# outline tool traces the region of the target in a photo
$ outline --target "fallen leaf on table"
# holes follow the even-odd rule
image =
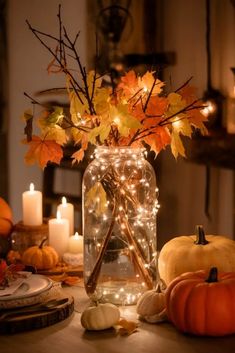
[[[137,331],[138,325],[138,323],[130,320],[128,320],[121,318],[118,323],[117,326],[120,326],[120,328],[118,328],[118,332],[121,336],[128,335],[129,335]]]
[[[49,275],[48,277],[52,280],[58,282],[62,282],[60,283],[68,285],[70,286],[75,285],[81,281],[81,278],[77,276],[70,276],[64,273],[65,274],[57,275]]]

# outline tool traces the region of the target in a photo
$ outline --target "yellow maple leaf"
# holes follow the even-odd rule
[[[47,138],[49,140],[53,140],[60,145],[65,145],[68,139],[66,132],[66,130],[65,130],[58,125],[55,125],[51,127],[47,127],[41,132],[43,132],[43,136]]]
[[[100,88],[96,93],[93,100],[95,108],[97,115],[101,115],[106,113],[108,111],[109,107],[110,94],[110,90],[107,88]]]
[[[185,153],[185,149],[183,145],[182,141],[178,132],[178,131],[173,130],[171,136],[171,149],[172,153],[177,160],[178,155],[180,155],[184,157],[186,156]]]
[[[142,127],[142,125],[138,119],[134,116],[131,115],[128,110],[128,106],[123,104],[120,104],[116,106],[110,106],[110,117],[113,123],[116,125],[121,136],[127,137],[130,133],[130,129],[134,129],[137,130],[137,129]]]
[[[167,114],[169,116],[174,115],[180,112],[180,111],[186,107],[186,101],[182,99],[181,95],[173,92],[168,95],[168,99],[169,103]],[[180,117],[179,114],[178,115],[178,117]]]
[[[91,97],[94,91],[95,93],[98,87],[99,89],[102,83],[102,79],[101,77],[97,77],[97,73],[93,70],[90,70],[87,75],[87,84],[90,97]]]
[[[93,128],[88,135],[88,141],[96,145],[97,141],[98,136],[100,141],[102,144],[106,138],[107,139],[108,136],[110,132],[111,126],[111,125],[106,123],[106,121],[102,123],[97,127]]]
[[[177,133],[179,134],[180,133],[185,136],[191,137],[192,133],[192,125],[191,127],[189,120],[188,122],[187,115],[185,114],[180,114],[181,118],[180,118],[177,116],[175,117],[173,122],[172,123],[172,130]]]
[[[94,210],[97,215],[98,216],[102,215],[105,211],[107,206],[106,205],[106,194],[104,189],[101,183],[100,182],[96,182],[85,195],[85,206]]]
[[[143,88],[144,92],[148,93],[149,92],[151,91],[153,95],[155,95],[161,93],[162,89],[163,85],[164,87],[164,82],[160,81],[159,79],[155,80],[154,73],[154,72],[147,71],[142,77],[139,77],[139,87],[142,88]],[[154,84],[154,88],[153,86]]]
[[[70,101],[70,109],[71,119],[74,125],[79,125],[79,124],[81,120],[81,116],[83,116],[83,115],[88,108],[87,104],[85,99],[82,99],[82,97],[80,94],[81,99],[79,99],[76,93],[72,90],[69,95]]]

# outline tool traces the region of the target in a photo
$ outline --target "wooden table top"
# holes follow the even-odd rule
[[[170,323],[154,324],[149,324],[139,321],[139,326],[138,331],[128,336],[119,336],[114,329],[96,332],[89,332],[84,330],[80,323],[81,311],[89,304],[89,300],[86,295],[83,288],[76,286],[62,289],[67,294],[73,295],[75,300],[75,312],[68,318],[63,321],[49,327],[32,331],[10,335],[0,335],[0,352],[3,353],[69,353],[117,353],[124,352],[147,353],[235,353],[235,335],[220,338],[202,337],[204,338],[190,336],[182,334],[175,329]],[[127,319],[138,320],[134,306],[121,308],[122,315]]]

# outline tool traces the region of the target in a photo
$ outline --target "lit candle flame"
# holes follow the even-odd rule
[[[67,204],[67,200],[66,197],[62,197],[62,205],[66,205]]]
[[[30,189],[30,191],[34,191],[34,184],[32,183],[30,183],[29,191]]]

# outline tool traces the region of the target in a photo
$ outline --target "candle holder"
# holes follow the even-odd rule
[[[39,246],[43,239],[46,237],[48,238],[48,219],[43,219],[43,223],[42,224],[38,226],[33,226],[25,225],[24,226],[23,221],[20,221],[14,225],[13,231],[11,235],[11,248],[16,251],[22,253],[28,248],[32,246],[37,245]]]

